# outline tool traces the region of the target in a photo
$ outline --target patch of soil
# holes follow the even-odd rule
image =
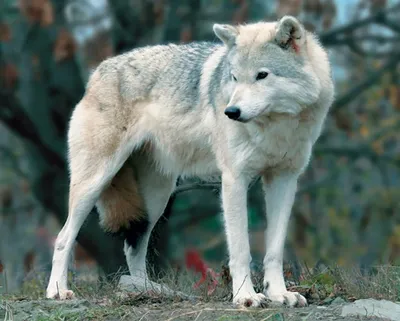
[[[211,320],[222,321],[234,320],[279,321],[297,321],[302,320],[306,321],[319,320],[334,321],[338,320],[355,321],[365,320],[372,321],[382,321],[383,319],[376,318],[348,317],[344,318],[340,316],[343,304],[323,306],[312,305],[305,308],[275,308],[257,309],[253,308],[247,309],[236,309],[230,303],[218,302],[172,301],[165,302],[154,300],[148,300],[144,298],[140,300],[122,300],[118,302],[113,302],[108,299],[100,300],[72,300],[63,302],[50,300],[6,300],[0,301],[0,320],[13,320],[18,321],[33,320],[38,321],[81,320],[105,320],[109,321],[130,320],[147,321],[156,320],[179,321],[189,320],[194,321],[207,321]]]

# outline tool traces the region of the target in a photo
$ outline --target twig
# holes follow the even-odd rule
[[[201,310],[199,314],[197,316],[194,321],[197,321],[200,316],[204,310]]]
[[[269,316],[259,321],[265,321],[276,315],[277,314],[270,314]]]
[[[396,55],[400,55],[400,51],[385,51],[387,52],[379,51],[369,51],[365,50],[362,46],[353,41],[349,41],[347,44],[350,50],[359,55],[363,57],[378,58],[382,58],[391,56]]]
[[[275,311],[275,309],[267,308],[263,308],[263,309],[258,311],[256,310],[247,309],[243,308],[231,309],[221,309],[215,308],[217,309],[211,308],[205,308],[204,311],[211,311],[228,312],[239,312],[256,313],[260,313],[268,311]]]
[[[14,321],[14,317],[13,312],[11,307],[8,303],[4,301],[5,308],[5,312],[4,321]]]
[[[149,314],[150,311],[148,311],[138,320],[141,321],[142,321],[147,314]]]
[[[220,190],[221,188],[221,182],[205,183],[199,182],[195,182],[197,183],[186,183],[177,186],[173,193],[174,195],[188,191],[198,189],[211,189]],[[251,189],[260,179],[260,177],[257,177],[250,183],[248,189]]]
[[[192,311],[181,314],[170,318],[165,321],[171,321],[183,316],[188,315],[190,315],[196,313],[201,312],[201,310],[195,310],[197,311]]]
[[[4,269],[4,279],[5,289],[5,293],[8,294],[8,282],[7,275],[7,271],[8,270]]]
[[[235,298],[236,296],[237,295],[244,284],[248,276],[249,275],[246,275],[241,285],[237,291],[237,293],[232,297]]]

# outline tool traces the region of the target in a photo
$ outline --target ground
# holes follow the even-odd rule
[[[232,320],[255,321],[273,321],[324,320],[328,321],[339,320],[354,321],[358,320],[381,321],[385,319],[366,317],[340,317],[343,304],[324,306],[311,305],[305,308],[274,308],[252,309],[237,309],[225,302],[192,302],[188,301],[174,302],[152,302],[146,299],[141,303],[137,301],[133,304],[128,302],[115,304],[111,302],[103,301],[75,300],[65,302],[46,300],[3,301],[0,311],[0,319],[20,321],[25,320],[48,321],[56,321],[107,320],[111,321],[124,320],[135,320],[146,321],[156,320],[179,321],[188,320],[203,321],[210,320],[223,321]]]
[[[378,299],[388,299],[392,301],[398,301],[400,297],[399,279],[398,268],[380,268],[368,276],[345,273],[338,274],[336,270],[313,275],[296,285],[288,285],[291,289],[301,292],[311,304],[304,308],[295,308],[277,307],[270,304],[263,308],[246,308],[238,309],[231,304],[229,284],[223,284],[223,279],[212,294],[208,294],[206,284],[198,289],[194,289],[193,275],[183,279],[170,276],[166,282],[171,288],[175,284],[174,290],[186,293],[190,297],[185,297],[163,293],[133,291],[129,292],[121,291],[116,281],[101,282],[97,281],[72,282],[72,288],[75,292],[77,298],[73,300],[61,301],[44,299],[44,284],[36,278],[25,284],[20,294],[7,294],[0,296],[0,320],[11,321],[30,320],[39,321],[94,320],[98,321],[135,320],[141,321],[160,320],[174,321],[185,320],[199,321],[204,320],[213,320],[220,321],[227,320],[272,321],[283,320],[287,321],[338,320],[357,321],[355,320],[383,321],[385,318],[369,317],[341,317],[342,307],[359,298],[374,297]]]

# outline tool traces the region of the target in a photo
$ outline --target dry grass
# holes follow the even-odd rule
[[[392,301],[400,301],[400,266],[379,266],[372,269],[372,271],[366,272],[363,273],[360,269],[336,269],[335,273],[339,283],[348,294],[359,299],[364,298],[369,298],[384,299]]]
[[[231,290],[229,284],[221,282],[213,294],[208,296],[206,284],[198,289],[193,289],[193,284],[198,280],[198,276],[187,272],[183,273],[177,273],[171,270],[166,276],[158,281],[167,285],[171,290],[184,292],[188,296],[184,298],[178,294],[158,293],[154,291],[125,293],[118,289],[118,279],[127,271],[122,271],[107,279],[102,279],[96,282],[79,280],[71,284],[71,288],[80,300],[61,302],[43,299],[46,282],[44,275],[40,275],[24,283],[20,293],[12,295],[3,295],[0,299],[0,320],[15,321],[14,314],[33,313],[28,320],[52,321],[71,320],[169,320],[173,321],[186,320],[193,320],[197,321],[206,320],[247,320],[270,321],[283,320],[283,314],[287,320],[293,320],[284,312],[274,309],[236,309],[231,304]],[[304,272],[300,282],[290,284],[289,288],[300,292],[313,304],[328,304],[338,296],[348,301],[361,298],[371,298],[386,299],[396,301],[400,300],[400,267],[377,267],[367,275],[359,270],[338,268]],[[260,289],[262,284],[261,274],[255,274],[254,279],[256,288]]]

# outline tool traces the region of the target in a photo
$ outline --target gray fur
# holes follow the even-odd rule
[[[136,100],[139,98],[151,97],[157,99],[167,96],[170,101],[175,101],[176,105],[183,106],[182,111],[188,110],[195,107],[199,104],[199,86],[202,69],[205,61],[221,45],[210,42],[194,42],[189,44],[179,45],[172,44],[168,45],[151,46],[135,49],[120,56],[111,58],[103,62],[97,69],[100,74],[105,76],[111,73],[115,73],[119,75],[119,90],[122,96],[129,100]],[[134,86],[126,80],[134,77],[138,83]],[[167,62],[159,65],[156,64],[161,61]]]
[[[97,204],[102,222],[112,231],[143,219],[142,214],[146,213],[149,224],[136,250],[131,246],[137,242],[126,242],[124,249],[133,282],[145,290],[148,283],[152,289],[160,289],[147,279],[145,258],[151,230],[162,214],[179,176],[222,176],[221,194],[230,261],[233,301],[239,305],[260,306],[266,298],[293,306],[305,306],[307,301],[301,295],[287,290],[282,273],[283,251],[291,209],[294,201],[298,179],[310,160],[313,145],[320,134],[325,117],[332,103],[334,90],[327,54],[313,36],[307,33],[297,19],[287,16],[278,22],[249,24],[241,26],[214,25],[215,33],[225,45],[210,43],[174,44],[140,48],[104,61],[91,76],[84,96],[72,114],[68,136],[69,158],[71,176],[69,207],[69,218],[57,238],[53,260],[53,267],[47,290],[47,297],[65,299],[74,296],[67,286],[68,259],[76,236],[91,208]],[[264,284],[268,284],[263,293],[256,293],[250,277],[250,249],[249,245],[246,196],[251,178],[262,176],[268,222],[265,245],[267,251],[264,262]]]
[[[217,109],[216,102],[216,97],[220,94],[221,88],[222,87],[226,85],[226,84],[229,80],[229,70],[227,60],[226,61],[227,54],[223,55],[217,66],[211,75],[209,84],[208,91],[209,100],[215,111]]]

